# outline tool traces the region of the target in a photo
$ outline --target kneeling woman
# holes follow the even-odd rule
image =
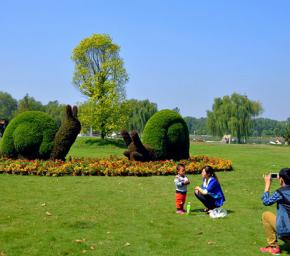
[[[202,171],[201,175],[203,179],[203,183],[201,187],[197,186],[196,188],[195,186],[195,196],[203,203],[206,208],[203,210],[206,212],[215,208],[222,206],[225,200],[225,198],[219,182],[216,176],[212,167],[210,166],[206,166]]]

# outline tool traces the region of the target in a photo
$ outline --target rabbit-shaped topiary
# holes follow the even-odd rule
[[[148,121],[144,129],[142,139],[144,144],[143,145],[137,133],[132,131],[131,136],[125,130],[120,133],[129,149],[123,153],[131,160],[144,161],[171,159],[177,160],[189,158],[189,134],[187,126],[184,120],[177,112],[170,110],[161,110],[153,115]]]
[[[64,160],[72,145],[75,141],[81,129],[81,125],[78,119],[77,118],[77,107],[75,106],[74,105],[73,109],[68,105],[66,108],[66,115],[65,119],[56,134],[54,140],[54,144],[50,159],[60,159]]]
[[[8,125],[4,132],[0,147],[1,155],[12,158],[43,159],[60,159],[64,160],[66,155],[77,136],[80,131],[80,124],[76,117],[77,109],[75,106],[73,112],[70,105],[68,105],[65,119],[60,128],[58,129],[56,122],[46,113],[38,111],[26,111],[16,116]]]

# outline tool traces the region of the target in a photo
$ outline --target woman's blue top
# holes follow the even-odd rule
[[[207,184],[206,183],[206,179],[203,180],[203,183],[201,187],[202,189],[207,191],[207,194],[211,196],[214,200],[215,202],[215,206],[219,207],[222,206],[225,200],[225,198],[223,192],[219,183],[215,177],[210,177]]]

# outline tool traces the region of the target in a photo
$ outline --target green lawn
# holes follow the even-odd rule
[[[266,244],[261,222],[261,213],[267,209],[275,212],[275,207],[263,207],[260,198],[264,188],[262,174],[272,171],[278,171],[281,167],[290,166],[290,148],[286,147],[254,145],[234,145],[196,144],[191,146],[191,154],[196,155],[204,154],[233,160],[234,171],[218,173],[227,200],[224,207],[230,212],[225,219],[213,220],[196,210],[203,206],[193,198],[193,186],[201,184],[200,176],[189,176],[192,183],[188,195],[194,210],[190,216],[179,216],[175,214],[175,190],[172,176],[132,177],[49,177],[0,175],[1,201],[0,228],[0,255],[38,255],[137,255],[260,255],[258,248]],[[112,154],[121,156],[124,147],[121,142],[109,143],[92,140],[88,143],[85,138],[80,138],[70,151],[71,156],[96,156],[103,157]]]

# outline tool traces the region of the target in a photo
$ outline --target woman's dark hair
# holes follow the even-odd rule
[[[214,177],[219,183],[219,181],[215,173],[213,168],[210,166],[208,165],[204,167],[205,172],[211,176],[209,177]]]
[[[279,173],[279,177],[281,177],[286,185],[290,185],[290,168],[285,168],[281,169]]]

